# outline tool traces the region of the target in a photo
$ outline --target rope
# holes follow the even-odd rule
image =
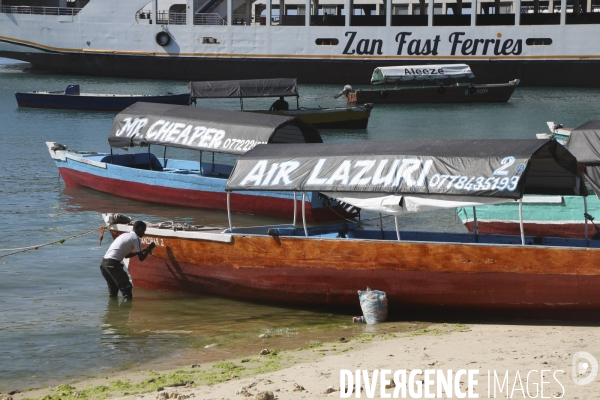
[[[39,248],[59,243],[61,244],[68,240],[83,236],[91,233],[98,230],[103,230],[106,226],[100,226],[102,227],[95,228],[91,230],[87,231],[65,238],[61,239],[51,242],[38,245],[31,246],[18,248],[4,249],[0,249],[0,251],[14,251],[11,253],[0,255],[0,258],[6,257],[12,255],[24,252],[31,250],[36,250]]]

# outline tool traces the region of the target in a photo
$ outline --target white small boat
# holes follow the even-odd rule
[[[562,124],[560,124],[550,121],[546,122],[551,133],[537,133],[536,136],[539,139],[546,139],[553,138],[565,146],[574,128],[564,128]]]

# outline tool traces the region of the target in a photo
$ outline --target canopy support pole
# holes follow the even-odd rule
[[[294,210],[293,219],[293,227],[296,228],[297,210],[296,192],[295,190],[293,193]]]
[[[200,151],[199,168],[199,173],[201,177],[203,175],[202,164],[202,151]]]
[[[305,236],[308,237],[307,227],[306,223],[305,206],[305,193],[303,190],[302,195],[302,217]]]
[[[152,170],[152,168],[150,154],[151,154],[150,149],[150,144],[148,144],[148,158],[149,170],[153,171]]]
[[[587,196],[583,196],[584,208],[584,212],[585,226],[584,224],[585,233],[586,245],[588,245],[588,239],[589,241],[588,232],[588,227],[587,208]]]
[[[111,164],[114,164],[113,155],[113,149],[112,146],[110,150],[111,152]]]
[[[215,152],[212,152],[212,160],[211,173],[215,172],[214,171],[214,164]]]
[[[240,101],[241,111],[244,111],[243,103],[243,99],[244,98],[240,97]]]
[[[296,96],[297,102],[297,110],[299,110],[300,109],[299,104],[299,96]]]
[[[525,245],[524,227],[523,224],[523,205],[522,198],[520,198],[519,201],[519,213],[520,225],[520,229],[521,239],[522,245]]]
[[[164,150],[163,159],[164,168],[168,167],[167,166],[166,156],[167,146],[164,146]]]
[[[381,238],[384,239],[384,235],[383,222],[382,215],[383,214],[379,213],[380,227],[381,234]]]
[[[231,234],[232,232],[232,222],[231,215],[230,200],[230,196],[231,192],[229,191],[227,191],[227,212],[228,216],[229,230]]]
[[[476,208],[477,207],[473,206],[473,226],[476,242],[478,242],[478,224],[476,212]]]
[[[397,236],[397,240],[400,241],[401,241],[400,232],[399,233],[398,219],[397,215],[394,216],[395,220],[395,225]],[[392,0],[387,0],[390,1]]]

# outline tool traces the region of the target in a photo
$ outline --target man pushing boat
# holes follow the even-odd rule
[[[124,270],[124,265],[122,261],[126,258],[131,258],[137,256],[140,261],[144,261],[151,251],[155,246],[154,241],[147,247],[141,250],[141,243],[140,239],[145,235],[146,225],[143,221],[136,221],[133,225],[133,231],[119,236],[111,245],[105,254],[100,266],[101,272],[107,283],[110,297],[116,297],[120,289],[125,300],[129,302],[132,298],[132,285],[127,274]]]

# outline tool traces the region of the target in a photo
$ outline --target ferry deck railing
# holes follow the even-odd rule
[[[407,9],[405,14],[389,16],[389,26],[396,26],[466,26],[473,25],[477,26],[544,25],[561,25],[561,10],[557,0],[550,6],[541,1],[539,5],[535,6],[533,0],[523,0],[515,13],[515,4],[511,2],[502,2],[499,9],[494,10],[495,2],[480,0],[476,2],[478,8],[474,16],[470,15],[471,7],[464,7],[469,12],[460,14],[453,14],[450,9],[460,11],[453,2],[447,2],[445,9],[438,6],[437,0],[433,0],[434,8],[434,15],[428,15],[426,7],[424,14],[409,13],[415,9]],[[590,4],[586,12],[581,5],[579,13],[574,12],[573,5],[569,3],[566,7],[566,17],[564,23],[568,25],[575,24],[600,24],[600,5]],[[365,14],[350,16],[349,26],[386,26],[388,22],[388,16],[384,15]],[[329,15],[308,15],[309,26],[344,26],[348,23],[345,15]],[[305,15],[272,15],[270,25],[291,26],[305,26],[307,19]],[[217,13],[195,13],[193,21],[194,25],[228,25],[228,20]],[[186,25],[186,13],[178,13],[166,11],[157,11],[158,19],[155,23],[166,25]],[[230,25],[266,25],[267,17],[258,15],[232,14]],[[145,20],[154,21],[149,10],[141,10],[135,15],[139,23]],[[12,6],[3,6],[2,8],[16,8]],[[44,7],[25,7],[42,9]]]
[[[57,15],[74,16],[78,14],[83,8],[61,7],[52,7],[30,6],[12,6],[2,5],[0,8],[0,13],[13,14],[24,14],[47,15]]]
[[[163,25],[186,25],[186,13],[179,13],[167,11],[157,11],[157,19],[156,24]],[[227,25],[226,20],[221,17],[218,13],[196,13],[194,16],[194,25]],[[135,17],[138,22],[147,21],[151,24],[152,18],[152,12],[149,10],[141,10],[137,12]]]
[[[218,13],[198,13],[194,15],[194,25],[227,25],[227,21],[221,17]]]

